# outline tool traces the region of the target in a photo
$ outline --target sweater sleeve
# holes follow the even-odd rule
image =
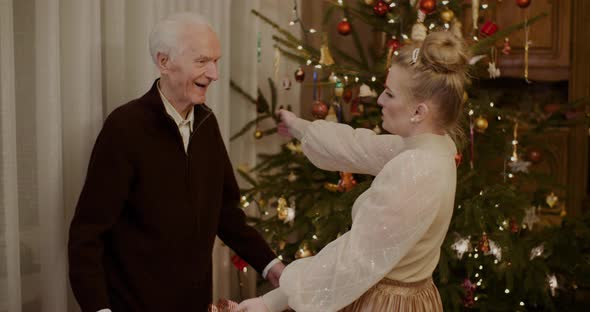
[[[297,311],[336,311],[350,304],[386,276],[424,235],[436,217],[443,196],[441,183],[437,182],[434,166],[425,155],[412,151],[406,151],[391,161],[375,179],[371,187],[356,200],[353,209],[354,213],[352,229],[332,242],[314,256],[294,261],[284,270],[280,280],[280,290],[263,298],[269,307],[281,307],[287,297],[289,306]]]
[[[223,201],[220,214],[220,219],[218,227],[218,233],[219,238],[255,269],[258,273],[262,274],[266,266],[277,257],[262,237],[254,228],[246,224],[246,217],[244,211],[239,207],[240,191],[234,175],[232,165],[222,142],[223,149],[221,162],[224,161],[224,170]]]
[[[332,171],[341,171],[364,174],[377,175],[386,164],[404,149],[404,140],[398,135],[377,135],[371,130],[359,128],[354,129],[347,125],[319,120],[306,126],[302,131],[302,149],[305,154],[314,165],[322,169]]]
[[[96,141],[91,155],[86,178],[69,231],[68,253],[70,282],[74,294],[83,311],[90,311],[95,312],[101,309],[110,307],[109,298],[107,291],[105,272],[102,263],[104,251],[104,235],[117,221],[121,214],[125,202],[128,196],[129,188],[133,174],[133,167],[126,149],[125,133],[115,120],[114,112],[106,121]]]

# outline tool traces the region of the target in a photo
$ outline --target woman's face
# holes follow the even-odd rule
[[[382,107],[383,123],[383,128],[392,134],[396,134],[405,137],[409,136],[410,131],[413,126],[411,119],[414,113],[412,108],[413,104],[411,103],[408,95],[410,94],[407,83],[411,77],[405,69],[397,65],[393,65],[390,70],[386,81],[384,90],[377,100],[378,105]]]

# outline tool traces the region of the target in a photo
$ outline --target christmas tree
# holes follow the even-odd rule
[[[344,51],[336,43],[341,37],[329,38],[323,33],[320,49],[308,43],[306,35],[315,33],[316,29],[303,27],[296,13],[292,24],[301,26],[305,35],[302,40],[256,11],[252,12],[278,31],[274,39],[280,54],[295,60],[302,65],[294,74],[294,79],[313,88],[314,101],[312,111],[314,118],[344,123],[382,133],[381,112],[376,103],[376,95],[382,91],[387,71],[398,49],[410,40],[421,40],[429,31],[450,31],[465,38],[471,48],[474,82],[465,95],[464,138],[457,142],[460,151],[456,156],[458,175],[454,214],[434,277],[446,310],[476,309],[497,311],[575,309],[579,289],[590,287],[590,218],[575,220],[568,218],[558,196],[560,187],[549,177],[534,170],[543,157],[543,147],[534,142],[535,135],[577,122],[586,122],[586,103],[582,101],[548,108],[547,103],[533,103],[529,110],[523,111],[504,103],[500,92],[479,82],[479,78],[496,79],[501,73],[496,66],[497,51],[510,54],[508,36],[517,29],[529,29],[542,15],[527,19],[523,23],[499,30],[493,21],[480,22],[478,15],[489,6],[472,0],[472,11],[463,12],[462,0],[446,1],[425,0],[415,1],[343,1],[331,1],[325,17],[325,28],[336,17],[339,37],[351,36],[357,52]],[[314,255],[327,244],[350,229],[351,221],[350,210],[355,199],[370,186],[373,177],[341,172],[329,172],[318,169],[305,158],[298,141],[292,140],[281,146],[280,153],[259,155],[259,163],[251,169],[240,168],[239,173],[252,186],[243,190],[242,206],[255,206],[259,214],[251,219],[284,262]],[[257,117],[231,138],[236,139],[255,128],[256,139],[275,133],[277,128],[259,129],[258,123],[269,118],[279,123],[275,113],[282,105],[276,101],[277,85],[269,78],[270,101],[260,90],[255,98],[243,91],[236,81],[231,86],[256,106]],[[368,25],[372,31],[382,34],[381,48],[368,55],[356,27],[361,24]],[[474,23],[471,37],[466,36],[458,17],[462,14],[472,14]],[[553,215],[553,225],[539,219],[540,211]],[[525,11],[531,1],[521,0],[515,3]],[[291,80],[282,81],[282,88],[290,88]],[[528,80],[525,69],[523,80]]]

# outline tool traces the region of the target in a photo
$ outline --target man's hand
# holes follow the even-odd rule
[[[258,298],[254,298],[243,301],[238,305],[237,310],[239,312],[270,312],[270,311],[266,306],[264,303],[263,299],[260,297],[256,297]]]
[[[279,263],[274,264],[269,270],[266,277],[269,282],[275,287],[279,287],[279,280],[283,270],[284,270],[285,266],[282,262],[277,262]]]

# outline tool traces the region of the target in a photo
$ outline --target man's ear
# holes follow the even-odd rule
[[[170,69],[170,59],[168,55],[160,52],[158,52],[156,56],[157,66],[161,74],[168,72]]]
[[[429,106],[426,102],[422,102],[417,104],[413,113],[412,118],[415,122],[419,122],[425,120],[430,112],[429,110]]]

